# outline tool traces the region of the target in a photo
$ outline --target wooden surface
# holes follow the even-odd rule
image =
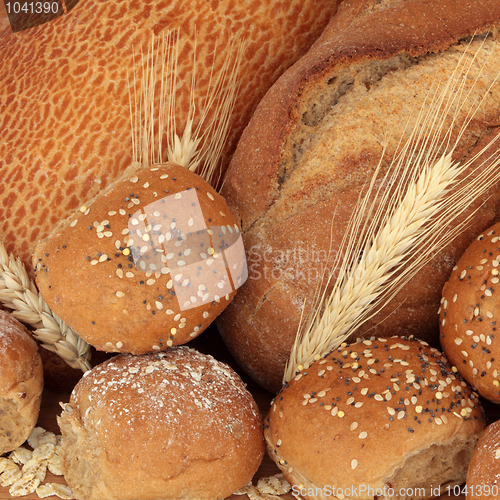
[[[224,346],[216,329],[212,328],[190,343],[191,346],[207,354],[211,354],[218,359],[231,365],[242,377],[247,384],[248,388],[253,395],[263,416],[267,414],[273,395],[259,387],[240,370]],[[62,411],[58,402],[68,402],[69,394],[56,393],[48,390],[44,392],[38,425],[59,435],[56,417]],[[259,478],[276,474],[280,471],[266,454],[264,459],[254,478],[254,485]],[[500,411],[497,405],[486,403],[485,408],[491,422],[500,416]],[[11,500],[8,489],[0,487],[0,500]],[[64,482],[63,478],[54,476],[48,472],[46,482]],[[464,496],[454,497],[443,495],[440,499],[464,499]],[[39,498],[36,493],[21,498],[30,500]],[[280,497],[284,500],[295,500],[291,494],[287,494]],[[233,496],[229,499],[249,500],[247,496]]]

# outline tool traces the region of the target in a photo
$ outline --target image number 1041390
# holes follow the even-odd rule
[[[13,32],[17,32],[27,30],[46,23],[55,19],[67,13],[77,5],[79,0],[58,0],[40,1],[10,0],[3,0],[8,18]]]

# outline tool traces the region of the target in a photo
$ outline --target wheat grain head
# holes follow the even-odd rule
[[[327,296],[324,291],[333,278],[333,273],[327,278],[321,297],[307,320],[297,334],[282,381],[287,382],[300,370],[337,348],[351,336],[356,329],[383,308],[407,282],[466,226],[474,212],[457,223],[452,224],[469,206],[500,180],[499,158],[495,156],[496,136],[484,149],[462,164],[453,161],[452,156],[460,140],[485,98],[470,110],[461,124],[457,124],[457,117],[468,96],[465,84],[469,68],[475,60],[475,55],[467,61],[465,51],[459,64],[444,86],[428,96],[418,114],[417,122],[408,139],[394,157],[390,167],[377,187],[381,162],[374,173],[368,185],[360,194],[356,209],[348,224],[338,255],[344,255],[341,261],[335,262],[336,276],[332,291]],[[451,115],[451,125],[446,130],[445,125]],[[458,127],[458,133],[453,140],[453,130]],[[489,156],[474,165],[487,152]],[[498,77],[490,85],[497,84]]]
[[[233,56],[226,59],[220,71],[215,76],[212,71],[209,76],[209,92],[202,98],[198,110],[196,106],[197,96],[198,67],[196,59],[196,33],[194,37],[194,46],[193,67],[190,86],[190,104],[185,123],[178,124],[179,109],[176,104],[176,95],[180,86],[177,68],[180,49],[179,31],[173,31],[158,39],[152,38],[147,54],[140,53],[141,64],[136,65],[132,78],[129,77],[129,88],[132,137],[132,157],[134,162],[145,167],[166,161],[176,163],[195,172],[210,184],[216,186],[221,183],[219,167],[223,148],[229,132],[231,114],[234,106],[238,90],[238,72],[243,56],[245,42],[234,37],[230,42],[230,52]],[[142,81],[142,85],[138,85],[137,81]]]

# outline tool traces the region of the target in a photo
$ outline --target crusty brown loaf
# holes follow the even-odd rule
[[[466,487],[466,500],[497,500],[500,496],[500,483],[499,479],[500,469],[500,421],[496,421],[489,425],[479,440],[471,458],[467,475]]]
[[[37,345],[28,331],[17,320],[4,310],[0,310],[0,454],[11,451],[22,444],[27,438],[37,423],[43,387],[43,368]]]
[[[248,40],[238,75],[239,94],[230,123],[230,138],[223,153],[226,164],[238,138],[263,94],[282,72],[301,56],[319,35],[336,9],[337,0],[198,0],[194,1],[176,0],[86,0],[80,2],[71,12],[47,24],[15,34],[7,33],[0,39],[0,167],[3,176],[0,191],[0,241],[7,243],[7,250],[20,257],[28,265],[36,241],[47,236],[54,226],[87,199],[91,198],[121,175],[131,161],[129,93],[127,79],[135,68],[141,64],[140,50],[146,53],[153,34],[160,37],[171,31],[180,30],[180,42],[178,111],[176,115],[177,132],[181,133],[188,117],[193,52],[196,46],[198,84],[194,103],[198,112],[209,87],[225,61],[234,56],[229,42],[232,36]]]
[[[240,237],[239,229],[224,200],[208,183],[184,167],[169,163],[144,169],[132,170],[54,229],[53,234],[38,244],[33,257],[36,268],[36,282],[41,294],[51,309],[84,339],[98,350],[142,354],[185,343],[200,334],[227,305],[235,294],[237,274],[231,274],[235,285],[230,282],[225,260],[227,256],[220,244]],[[215,240],[222,228],[226,235],[223,241]],[[241,246],[242,265],[245,255]]]
[[[500,404],[500,332],[499,328],[500,306],[496,289],[500,279],[498,275],[500,270],[500,224],[495,224],[477,237],[467,249],[455,266],[448,281],[443,289],[440,311],[440,342],[447,357],[459,370],[461,374],[475,389],[481,396]]]
[[[248,258],[249,279],[230,306],[218,320],[218,326],[230,350],[244,369],[260,384],[275,391],[279,388],[285,363],[298,328],[304,302],[307,315],[322,272],[331,265],[327,258],[331,247],[334,258],[357,200],[361,185],[368,180],[387,146],[381,169],[382,173],[393,157],[400,139],[407,139],[417,117],[417,111],[439,82],[444,83],[454,69],[467,44],[457,45],[458,39],[500,24],[500,2],[457,0],[438,2],[419,0],[373,2],[357,0],[344,1],[323,34],[306,55],[283,75],[265,96],[244,133],[229,167],[222,193],[241,226]],[[474,217],[467,231],[462,233],[403,289],[383,311],[360,329],[358,335],[386,335],[404,331],[438,345],[437,311],[442,288],[454,264],[477,233],[497,220],[498,189]],[[500,96],[498,85],[494,85],[487,103],[474,118],[456,151],[455,159],[464,160],[494,137],[498,121]],[[499,71],[499,42],[491,36],[480,51],[477,63],[472,66],[467,92],[481,65],[486,62],[484,77],[472,92],[466,106],[456,115],[458,127],[474,100],[482,97]],[[475,53],[482,43],[481,39],[471,44],[470,53]]]
[[[478,397],[457,374],[439,351],[418,340],[395,337],[387,339],[373,339],[341,347],[297,374],[275,398],[265,425],[265,436],[269,453],[299,494],[301,489],[307,498],[332,498],[332,487],[340,489],[348,500],[422,499],[434,497],[429,489],[445,491],[446,485],[460,485],[465,479],[469,460],[478,438],[485,427],[485,423]],[[403,489],[414,494],[401,495]],[[333,498],[344,498],[333,493]]]
[[[236,373],[227,365],[187,347],[176,347],[162,353],[142,356],[120,355],[88,372],[77,385],[59,420],[63,437],[62,466],[65,477],[78,500],[224,499],[249,482],[260,464],[264,451],[261,416],[253,399]]]

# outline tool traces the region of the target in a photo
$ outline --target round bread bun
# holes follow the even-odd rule
[[[239,377],[230,367],[193,349],[183,346],[160,353],[138,356],[122,354],[92,369],[78,383],[58,420],[63,437],[62,471],[77,500],[116,500],[219,499],[226,498],[249,482],[260,465],[264,452],[261,416],[252,397]]]
[[[500,402],[500,323],[500,305],[496,289],[500,279],[500,222],[487,230],[476,238],[458,261],[443,289],[440,310],[440,341],[446,356],[458,369],[463,378],[483,397],[496,403]]]
[[[201,333],[228,304],[245,277],[246,264],[242,240],[235,220],[222,197],[205,180],[183,167],[169,163],[145,169],[130,169],[125,177],[78,210],[53,231],[51,236],[37,245],[33,261],[37,272],[36,281],[41,294],[52,310],[92,346],[101,351],[140,354],[162,350],[174,345],[184,344]]]
[[[500,496],[500,420],[489,425],[479,440],[470,461],[467,477],[466,487],[465,491],[467,500],[498,500]]]
[[[486,426],[477,396],[458,375],[440,352],[423,342],[412,338],[392,337],[387,339],[373,339],[343,346],[305,368],[292,379],[275,398],[265,424],[265,437],[269,453],[292,486],[292,491],[307,498],[354,498],[358,500],[411,499],[436,498],[438,489],[444,493],[447,486],[460,485],[465,481],[469,460],[478,437]]]
[[[35,426],[38,418],[43,387],[43,369],[38,347],[28,330],[11,315],[4,310],[0,310],[0,355],[1,359],[0,368],[0,454],[11,451],[23,444]]]

